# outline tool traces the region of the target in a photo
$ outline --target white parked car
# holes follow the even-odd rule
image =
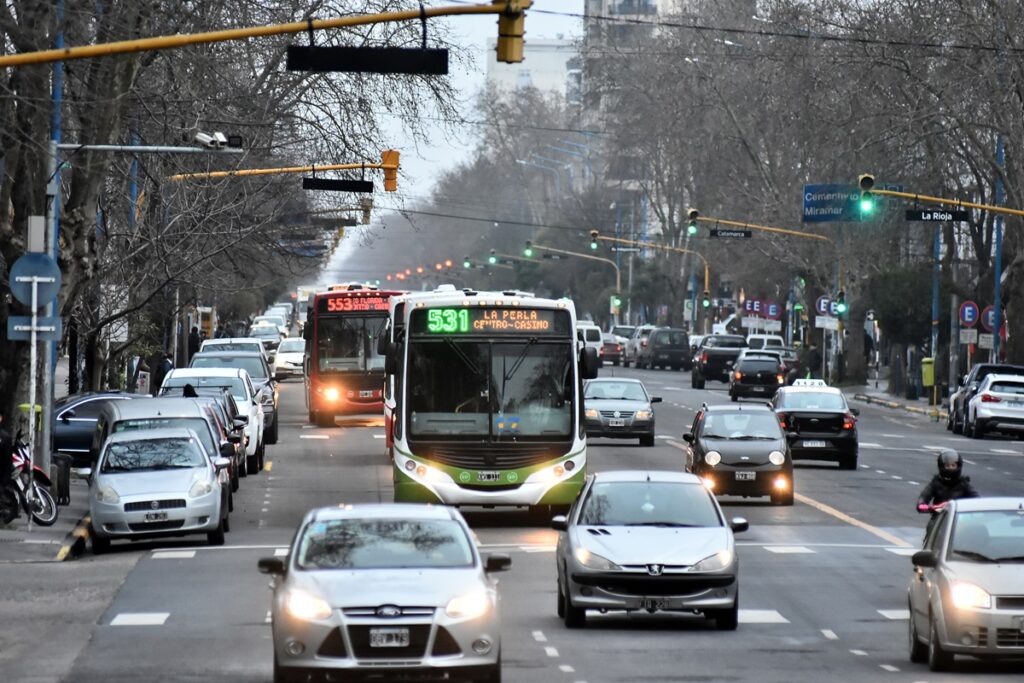
[[[273,374],[275,379],[280,380],[294,376],[304,376],[305,344],[305,340],[301,338],[290,338],[282,341],[277,350],[273,366]]]
[[[985,376],[973,397],[969,400],[963,434],[979,439],[984,438],[986,433],[995,431],[1019,433],[1024,430],[1024,376],[1012,375],[989,374]]]
[[[200,348],[200,352],[215,351],[260,351],[267,358],[267,352],[261,340],[255,337],[234,337],[230,338],[221,338],[207,339],[203,341]]]
[[[239,413],[248,417],[248,421],[245,427],[246,439],[246,467],[248,474],[255,474],[263,469],[265,457],[264,426],[265,421],[264,412],[260,402],[260,392],[255,388],[249,375],[245,370],[234,368],[188,368],[171,370],[162,383],[161,394],[171,388],[181,388],[190,383],[195,389],[226,388],[230,392]]]
[[[781,349],[786,346],[785,341],[781,336],[770,334],[750,334],[747,338],[748,348],[756,350],[761,349]]]

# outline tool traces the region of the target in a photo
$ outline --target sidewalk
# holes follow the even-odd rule
[[[930,404],[927,396],[916,399],[909,399],[886,392],[883,387],[887,384],[886,380],[880,380],[876,389],[873,381],[869,385],[853,386],[845,386],[841,388],[848,400],[853,400],[927,416],[932,414],[935,407]],[[947,416],[946,408],[949,403],[944,399],[940,399],[938,410],[940,419],[945,420]]]
[[[28,517],[24,512],[8,526],[0,528],[0,564],[27,562],[48,562],[74,559],[85,547],[85,535],[75,530],[88,512],[88,485],[84,480],[74,479],[71,482],[71,505],[60,506],[58,520],[51,527],[41,527],[33,522],[31,532],[28,531]]]

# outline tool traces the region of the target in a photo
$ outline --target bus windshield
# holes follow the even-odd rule
[[[571,438],[574,403],[574,380],[571,345],[564,343],[539,343],[535,340],[513,340],[497,342],[444,340],[414,341],[411,346],[408,366],[410,394],[408,404],[411,437],[465,437],[476,440],[487,438],[497,441],[530,438],[541,440]]]
[[[376,338],[382,331],[387,321],[387,316],[323,316],[318,319],[316,333],[317,367],[320,372],[346,372],[376,370],[384,370],[385,358],[376,353]]]

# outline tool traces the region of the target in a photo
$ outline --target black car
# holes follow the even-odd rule
[[[732,401],[736,402],[739,398],[746,397],[771,398],[779,388],[785,384],[785,372],[777,355],[759,353],[752,351],[747,351],[736,361],[730,374],[729,394]]]
[[[712,379],[729,382],[729,376],[736,361],[747,343],[745,337],[734,335],[721,335],[717,334],[705,336],[694,354],[691,375],[691,388],[704,389],[708,379]]]
[[[840,390],[827,386],[823,380],[809,380],[797,379],[793,386],[780,388],[772,401],[772,405],[790,440],[790,448],[793,459],[837,461],[841,469],[856,470],[858,461],[857,410],[849,407],[845,398]]]
[[[683,366],[691,352],[689,345],[689,339],[685,330],[672,328],[660,328],[651,332],[647,345],[641,348],[637,356],[636,366],[653,369],[670,368],[677,371]]]
[[[54,405],[53,446],[54,451],[72,455],[72,468],[88,467],[90,463],[90,448],[98,417],[103,407],[112,401],[149,398],[146,394],[133,394],[115,391],[76,394],[59,399]]]
[[[963,377],[960,386],[950,397],[947,421],[947,428],[957,434],[963,434],[966,421],[967,408],[970,401],[976,394],[984,378],[990,374],[1024,375],[1024,366],[1018,365],[987,363],[980,363],[973,366],[968,374]]]
[[[690,432],[682,436],[687,443],[686,470],[700,477],[707,487],[717,495],[734,495],[746,497],[769,496],[774,505],[792,505],[794,498],[793,463],[786,437],[774,412],[765,404],[719,405],[709,406],[705,404],[697,413]]]
[[[260,401],[265,417],[263,434],[265,444],[277,444],[279,429],[278,412],[279,400],[277,384],[266,358],[261,353],[254,351],[199,352],[191,359],[190,368],[234,368],[243,369],[247,371],[255,388],[260,392]]]

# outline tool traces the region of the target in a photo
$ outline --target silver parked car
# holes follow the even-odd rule
[[[210,459],[195,430],[182,428],[160,428],[114,433],[106,440],[94,468],[80,471],[90,479],[91,542],[94,553],[106,552],[112,539],[134,539],[204,533],[211,545],[223,545],[229,526],[229,508],[230,482],[228,475],[229,460],[225,458]]]
[[[701,612],[722,630],[735,630],[738,622],[738,566],[732,533],[746,530],[749,524],[740,517],[727,523],[715,498],[695,475],[665,471],[619,471],[591,474],[567,517],[555,516],[551,525],[560,532],[556,553],[558,584],[558,613],[569,629],[585,626],[587,610],[664,611]]]
[[[294,538],[288,556],[260,559],[259,571],[275,576],[272,604],[275,683],[285,683],[333,673],[343,681],[359,675],[386,678],[500,682],[501,676],[501,647],[498,593],[491,573],[509,568],[512,562],[507,555],[493,555],[481,560],[469,528],[457,509],[440,506],[393,504],[373,504],[324,508],[308,512]]]
[[[956,653],[985,658],[1024,657],[1024,497],[1011,498],[976,498],[951,501],[934,521],[924,541],[924,548],[911,556],[914,568],[909,588],[909,645],[911,662],[927,662],[933,671],[944,670],[952,666]]]

